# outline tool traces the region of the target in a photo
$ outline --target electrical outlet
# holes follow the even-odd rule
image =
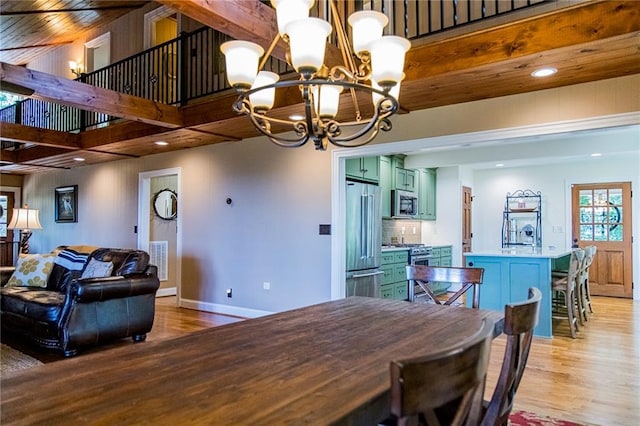
[[[232,290],[231,288],[227,288],[226,291],[226,293],[228,298],[232,298]]]
[[[271,289],[271,285],[270,282],[263,282],[263,289],[265,290],[269,290]]]

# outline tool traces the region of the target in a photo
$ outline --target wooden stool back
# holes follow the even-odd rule
[[[506,346],[499,378],[490,401],[485,403],[485,412],[481,426],[507,425],[509,415],[513,406],[513,401],[525,369],[532,341],[534,329],[538,323],[542,293],[538,288],[532,287],[529,291],[527,300],[519,303],[507,304],[505,308],[504,332],[507,336]]]
[[[412,280],[422,288],[430,299],[437,304],[446,305],[450,305],[458,299],[471,288],[473,289],[472,297],[472,307],[478,309],[480,302],[480,284],[482,283],[484,270],[483,268],[447,267],[441,267],[418,265],[407,265],[407,279]],[[448,282],[462,285],[460,289],[451,296],[444,300],[440,300],[432,291],[428,284],[430,282]]]
[[[489,359],[494,326],[485,320],[482,327],[471,338],[457,346],[433,355],[390,362],[391,382],[391,411],[400,426],[416,421],[419,417],[425,424],[478,425],[482,414],[482,402],[484,385]],[[447,408],[439,413],[437,408]],[[444,414],[447,419],[441,419]]]

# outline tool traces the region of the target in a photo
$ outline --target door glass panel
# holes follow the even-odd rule
[[[594,222],[598,223],[602,223],[606,222],[607,216],[607,210],[609,210],[605,207],[599,207],[594,209]]]
[[[593,226],[591,225],[580,225],[580,240],[583,241],[593,241]]]
[[[610,189],[609,192],[609,203],[613,205],[621,206],[622,204],[622,189]]]
[[[596,225],[595,228],[594,241],[607,241],[607,227],[603,224],[599,224],[601,225]]]
[[[609,237],[609,241],[615,241],[619,242],[623,241],[623,225],[618,225],[616,226],[610,230]]]
[[[598,190],[594,190],[594,205],[597,205],[602,206],[607,204],[608,197],[607,196],[607,190],[605,189],[596,189]]]
[[[579,205],[582,206],[591,206],[592,204],[592,191],[590,190],[580,190],[579,193]]]
[[[593,221],[592,216],[592,208],[588,207],[587,208],[581,207],[580,210],[580,219],[581,223],[590,223]]]

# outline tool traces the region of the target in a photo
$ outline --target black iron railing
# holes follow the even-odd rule
[[[93,72],[81,75],[77,80],[95,86],[172,105],[184,105],[192,100],[230,89],[226,77],[224,58],[218,46],[231,38],[206,26],[193,32],[181,34],[178,38],[171,40]],[[358,10],[376,10],[388,15],[390,23],[385,33],[400,35],[412,39],[423,37],[446,30],[556,0],[353,0],[335,2],[345,29],[349,28],[346,20],[351,13]],[[10,122],[62,131],[78,131],[102,125],[117,118],[106,114],[86,111],[40,100],[27,99],[19,103],[0,110],[0,121]],[[264,68],[279,74],[289,73],[293,70],[284,62],[271,57]],[[330,15],[327,2],[317,1],[310,14],[327,19]]]

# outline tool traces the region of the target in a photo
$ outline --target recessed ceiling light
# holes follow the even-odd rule
[[[157,145],[161,146],[165,146],[168,145],[168,142],[164,141],[155,141],[154,143]]]
[[[505,165],[503,163],[499,163],[494,166],[496,167],[502,167]]]
[[[557,73],[557,69],[552,67],[543,67],[545,68],[540,68],[532,72],[531,75],[534,77],[546,77],[554,74]]]
[[[299,121],[305,118],[303,115],[297,114],[293,114],[289,116],[289,119],[295,121]]]
[[[600,153],[593,153],[592,152],[591,157],[600,157],[603,155]]]
[[[73,160],[79,162],[85,161],[85,159],[81,157],[74,157]]]

